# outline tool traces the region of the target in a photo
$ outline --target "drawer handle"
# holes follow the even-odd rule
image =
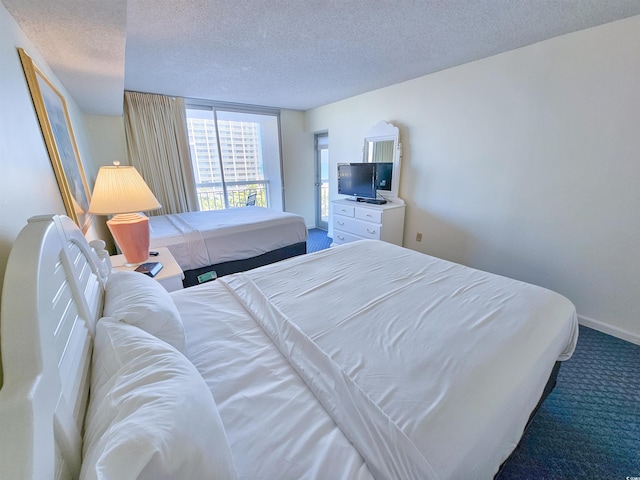
[[[371,230],[368,228],[366,229],[369,234],[375,234],[376,232],[375,230]]]
[[[372,215],[367,213],[367,214],[364,215],[367,217],[372,217]]]
[[[345,212],[346,214],[347,210],[345,209],[341,209],[341,212]]]
[[[338,235],[337,236],[339,240],[343,240],[346,238],[342,237],[344,236]]]
[[[338,220],[337,223],[342,226],[344,225],[344,222]]]

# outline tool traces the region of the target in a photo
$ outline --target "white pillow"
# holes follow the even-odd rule
[[[236,479],[232,455],[218,411],[211,393],[205,382],[191,362],[172,347],[137,327],[104,318],[97,323],[91,386],[91,396],[86,420],[83,453],[83,461],[80,478],[85,480],[174,479]]]
[[[182,353],[186,353],[186,340],[182,320],[173,300],[167,291],[154,279],[141,273],[130,271],[115,271],[109,277],[105,291],[105,303],[103,314],[122,322],[137,326],[172,345]]]

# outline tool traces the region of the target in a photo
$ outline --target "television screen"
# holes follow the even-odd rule
[[[393,162],[382,162],[380,163],[375,163],[376,173],[376,180],[375,184],[377,190],[391,190],[392,173],[393,167]]]
[[[338,193],[340,194],[353,196],[361,198],[376,198],[375,177],[375,164],[371,163],[352,163],[348,164],[338,164]]]

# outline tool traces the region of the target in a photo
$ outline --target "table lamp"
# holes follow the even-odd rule
[[[104,166],[99,168],[89,208],[89,213],[99,215],[115,215],[106,222],[109,229],[126,260],[128,267],[148,261],[150,236],[149,231],[148,218],[138,212],[160,209],[162,207],[141,176],[133,166],[122,166],[116,161],[113,166]]]

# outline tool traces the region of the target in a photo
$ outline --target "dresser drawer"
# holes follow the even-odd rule
[[[333,218],[333,228],[339,230],[349,232],[353,232],[358,222],[355,218],[344,217],[336,214]]]
[[[355,208],[355,218],[364,220],[376,223],[382,223],[382,210],[376,210],[365,208]]]
[[[377,240],[381,239],[381,233],[382,225],[367,222],[357,221],[354,229],[350,229],[351,232],[355,234],[364,238]]]
[[[334,208],[334,214],[349,217],[354,217],[355,206],[343,205],[335,205]]]
[[[333,243],[336,244],[341,244],[348,243],[359,240],[362,240],[362,238],[352,234],[338,230],[334,230]]]

